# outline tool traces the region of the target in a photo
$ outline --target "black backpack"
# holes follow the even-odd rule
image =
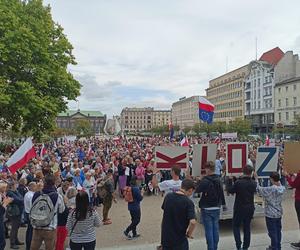
[[[216,205],[221,205],[221,192],[222,188],[221,183],[219,179],[212,180],[211,178],[205,178],[208,182],[209,183],[207,192],[203,193],[204,196],[206,196],[208,201],[214,203],[218,204]]]

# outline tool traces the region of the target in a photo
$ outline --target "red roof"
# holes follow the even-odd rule
[[[284,55],[284,52],[278,47],[276,47],[264,53],[263,54],[260,58],[259,60],[261,61],[265,61],[273,65],[276,65],[281,59]]]

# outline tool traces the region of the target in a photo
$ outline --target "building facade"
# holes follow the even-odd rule
[[[253,133],[270,133],[274,125],[274,86],[275,88],[274,79],[274,68],[281,59],[284,54],[280,48],[277,47],[269,51],[265,52],[259,60],[253,61],[249,64],[249,74],[246,76],[244,88],[245,88],[245,117],[251,121],[252,129]]]
[[[56,119],[56,123],[58,128],[69,129],[74,129],[76,124],[77,119],[78,120],[87,120],[90,122],[93,132],[96,134],[102,133],[106,122],[106,115],[104,115],[99,111],[93,111],[73,110],[68,110],[66,111],[58,114],[57,118]]]
[[[276,65],[275,70],[275,123],[277,127],[290,127],[294,126],[294,121],[296,116],[300,115],[300,63],[298,55],[294,55],[292,51],[287,51],[278,64]]]
[[[151,107],[143,108],[129,108],[127,107],[122,110],[120,119],[121,121],[121,128],[123,132],[133,132],[150,131],[152,128],[159,127],[163,126],[168,124],[171,118],[171,111],[169,110],[153,110],[155,109]]]
[[[122,110],[121,115],[121,127],[122,131],[127,132],[136,132],[148,130],[151,130],[152,126],[152,115],[154,108],[149,107],[147,108],[129,108],[127,107]]]
[[[155,110],[153,111],[152,122],[152,128],[162,127],[163,126],[168,125],[171,120],[171,111],[169,110]]]
[[[187,97],[180,98],[179,101],[173,103],[172,106],[172,124],[176,126],[179,126],[180,130],[188,127],[192,127],[196,124],[200,122],[199,117],[199,104],[198,106],[199,100],[199,96],[193,96],[186,98]]]
[[[244,96],[244,82],[245,78],[249,73],[249,65],[244,66],[234,70],[214,79],[209,82],[209,87],[206,91],[207,99],[215,105],[214,121],[229,122],[238,118],[244,118],[245,109]]]

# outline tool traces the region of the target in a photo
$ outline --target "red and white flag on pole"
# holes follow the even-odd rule
[[[214,141],[215,144],[220,144],[221,142],[221,141],[220,137],[216,137]]]
[[[265,144],[265,146],[270,146],[270,140],[268,136],[269,135],[266,135]]]
[[[92,155],[93,151],[90,143],[89,142],[88,155],[88,156]]]
[[[6,164],[11,173],[15,173],[18,169],[22,168],[29,160],[35,157],[36,157],[36,152],[33,144],[31,138],[27,138],[27,139],[21,146],[9,159]]]
[[[47,154],[47,150],[44,144],[42,144],[42,147],[40,153],[40,158],[41,158],[45,157],[43,156]]]
[[[189,143],[187,137],[185,137],[181,140],[180,145],[183,147],[188,147],[189,145]]]

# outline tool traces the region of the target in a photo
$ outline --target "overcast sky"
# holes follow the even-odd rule
[[[300,0],[290,0],[286,2],[278,0],[218,0],[203,1],[197,0],[46,0],[52,7],[53,19],[63,26],[65,33],[74,47],[74,54],[78,63],[69,69],[83,86],[79,100],[81,110],[99,110],[108,115],[119,114],[123,107],[138,107],[151,106],[157,108],[170,109],[172,103],[182,96],[204,95],[210,79],[220,76],[226,72],[226,57],[228,57],[228,69],[231,70],[244,65],[255,58],[255,36],[258,40],[258,57],[264,52],[278,46],[284,51],[292,50],[296,53],[300,53]],[[76,102],[70,102],[69,107],[73,109],[78,108]]]

